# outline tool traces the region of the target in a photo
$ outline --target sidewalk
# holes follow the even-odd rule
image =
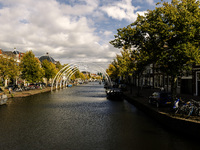
[[[8,91],[6,91],[6,93],[8,97],[9,98],[24,97],[33,95],[46,92],[50,92],[51,91],[51,87],[47,87],[42,89],[37,89],[25,91],[17,92],[12,92],[10,95]]]
[[[132,87],[132,91],[128,86],[127,91],[123,92],[126,93],[124,94],[132,98],[133,99],[135,99],[141,103],[142,103],[148,106],[149,107],[156,108],[155,107],[151,105],[150,105],[148,101],[148,97],[152,95],[153,92],[157,92],[161,90],[157,88],[152,89],[154,88],[144,88],[140,89],[139,96],[138,95],[138,88],[136,87]],[[177,97],[181,97],[182,100],[187,101],[191,100],[192,99],[198,101],[200,101],[200,96],[196,96],[185,94],[177,94]],[[168,108],[164,107],[159,107],[161,108],[157,108],[155,109],[159,110],[160,112],[171,113],[171,108],[167,107]],[[200,116],[190,116],[190,119],[196,120],[200,121]]]
[[[156,106],[152,105],[149,104],[148,99],[148,98],[153,92],[158,91],[160,90],[158,89],[141,89],[140,94],[140,96],[137,96],[137,88],[135,87],[132,88],[132,94],[129,89],[123,93],[125,94],[126,100],[145,113],[150,117],[161,123],[164,126],[170,129],[171,130],[181,133],[185,133],[188,135],[190,135],[195,136],[200,134],[200,117],[198,116],[190,116],[187,120],[186,118],[182,118],[179,116],[175,116],[173,112],[171,107],[161,107],[157,108]],[[200,98],[198,97],[187,95],[181,94],[180,96],[183,98],[188,99],[192,99],[190,98],[197,100]]]
[[[159,91],[161,90],[157,88],[151,89],[153,88],[142,88],[140,91],[140,97],[148,98],[153,92]],[[195,96],[187,94],[177,94],[177,97],[181,97],[182,99],[187,100],[194,99],[192,100],[200,101],[200,96]],[[131,95],[133,96],[137,96],[137,91],[138,93],[137,89],[138,91],[137,87],[132,87],[132,93]],[[130,90],[130,89],[129,87],[127,93],[128,91],[130,95]]]

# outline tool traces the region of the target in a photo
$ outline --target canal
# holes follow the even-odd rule
[[[0,106],[0,149],[3,150],[80,150],[144,150],[169,150],[187,150],[191,149],[194,150],[200,148],[200,144],[166,130],[145,114],[129,103],[127,101],[119,102],[110,101],[106,99],[105,89],[96,82],[91,82],[91,83],[70,88],[58,90],[51,93],[45,93],[24,98],[16,98],[8,101],[7,105]]]

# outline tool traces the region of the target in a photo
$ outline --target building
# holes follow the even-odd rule
[[[24,54],[24,53],[17,51],[16,52],[16,48],[15,47],[14,51],[2,51],[4,50],[0,49],[0,54],[1,55],[6,58],[11,59],[9,58],[13,58],[15,62],[16,61],[18,63],[20,63],[22,58]]]
[[[134,77],[132,80],[132,84],[137,86],[144,87],[154,88],[158,88],[165,87],[163,88],[167,91],[171,91],[171,77],[165,74],[164,74],[160,71],[159,71],[158,67],[154,66],[152,65],[154,64],[149,64],[151,65],[147,65],[145,70],[143,72],[139,79],[137,78],[139,77]],[[177,89],[176,93],[179,94],[187,94],[196,96],[200,96],[200,65],[194,65],[191,71],[185,71],[182,76],[178,76],[176,83],[177,85]]]
[[[24,54],[25,53],[22,53],[18,51],[17,52],[15,47],[14,50],[15,51],[2,51],[4,50],[0,49],[0,56],[4,57],[2,58],[11,59],[12,58],[15,62],[15,64],[19,65],[19,63],[20,63],[22,58]],[[4,84],[5,87],[8,85],[9,79],[5,79]],[[18,79],[16,77],[15,81],[16,85],[18,83]],[[2,81],[1,77],[0,78]]]
[[[56,64],[58,62],[56,61],[50,56],[48,52],[47,51],[46,55],[41,56],[39,59],[41,63],[45,60],[49,60],[47,61],[54,63],[52,64]]]

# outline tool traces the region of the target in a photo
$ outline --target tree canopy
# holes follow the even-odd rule
[[[21,61],[21,64],[20,64],[22,72],[21,71],[22,75],[22,78],[27,80],[28,82],[32,83],[36,82],[43,81],[44,71],[41,67],[41,65],[39,59],[35,57],[35,56],[32,51],[29,51],[25,53]]]
[[[42,67],[44,71],[44,77],[48,79],[47,80],[48,82],[50,78],[54,78],[57,72],[56,65],[55,65],[51,62],[49,62],[49,61],[45,59],[42,63]]]
[[[2,56],[0,56],[0,78],[1,76],[4,80],[10,78],[10,79],[14,79],[18,76],[20,72],[19,70],[19,66],[17,62],[16,61],[15,62],[13,58],[9,58],[9,59]]]
[[[162,2],[157,4],[157,6],[154,10],[150,10],[143,16],[138,15],[137,20],[131,24],[126,27],[118,29],[118,32],[114,40],[110,42],[114,47],[119,48],[131,49],[137,53],[136,57],[138,61],[132,61],[132,63],[136,63],[136,71],[143,70],[141,67],[148,64],[152,63],[157,65],[163,72],[171,76],[172,82],[172,88],[176,80],[176,77],[186,70],[191,69],[192,65],[200,63],[200,18],[200,2],[195,0],[172,0],[171,3],[167,2]]]

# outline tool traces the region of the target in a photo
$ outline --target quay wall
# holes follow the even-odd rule
[[[134,98],[129,95],[125,95],[127,101],[132,104],[139,109],[151,117],[158,122],[167,129],[171,131],[176,132],[179,134],[188,136],[197,137],[199,134],[200,136],[200,122],[198,121],[193,120],[189,119],[181,118],[173,116],[168,113],[167,113],[160,111],[159,110],[159,109],[147,103],[147,104],[142,101],[142,100],[140,101],[141,98],[134,97]]]

